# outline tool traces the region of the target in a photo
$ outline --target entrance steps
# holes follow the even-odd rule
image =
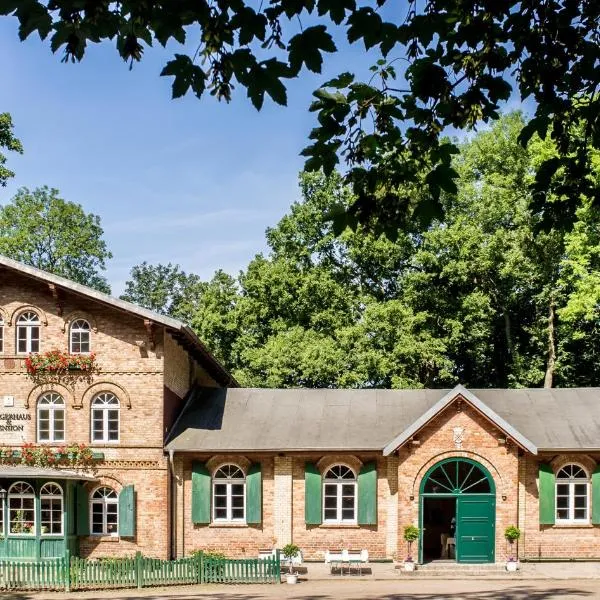
[[[433,578],[452,579],[475,578],[483,579],[512,578],[520,576],[520,571],[510,573],[506,571],[505,563],[496,563],[476,564],[458,563],[454,561],[434,561],[417,566],[413,572],[403,570],[405,566],[401,563],[395,567],[402,577],[413,578]]]

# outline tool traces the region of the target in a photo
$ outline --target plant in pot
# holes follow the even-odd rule
[[[515,546],[515,542],[521,537],[521,532],[519,528],[513,525],[511,525],[505,529],[504,535],[509,544],[508,558],[507,560],[506,567],[507,571],[514,572],[518,569],[518,560],[516,555]]]
[[[289,568],[288,572],[286,576],[286,580],[288,584],[296,584],[298,576],[293,570],[293,559],[299,554],[300,550],[298,546],[294,544],[286,544],[282,549],[282,553],[284,557],[288,562]]]
[[[404,562],[404,569],[407,571],[415,571],[415,562],[413,559],[411,550],[413,542],[419,538],[420,530],[413,525],[409,525],[404,528],[403,538],[407,542],[408,546],[408,553],[407,557]]]

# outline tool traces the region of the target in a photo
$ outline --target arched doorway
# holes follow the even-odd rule
[[[468,458],[454,457],[440,461],[429,469],[422,480],[420,488],[420,525],[422,533],[419,546],[419,556],[421,563],[444,558],[470,563],[495,562],[495,487],[493,479],[487,469],[479,463]]]

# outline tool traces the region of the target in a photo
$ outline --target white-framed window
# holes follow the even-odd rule
[[[88,321],[81,319],[77,319],[70,325],[70,354],[86,354],[90,352],[90,346],[91,338],[90,333],[91,329]]]
[[[109,392],[104,392],[97,395],[92,402],[91,411],[91,421],[92,441],[110,443],[119,441],[120,404],[118,398],[113,394]]]
[[[1,354],[4,350],[4,322],[2,316],[0,316],[0,352]]]
[[[39,317],[34,311],[27,311],[18,316],[16,326],[17,354],[37,353],[40,349],[40,322]]]
[[[36,523],[35,512],[35,495],[34,488],[28,483],[19,480],[11,485],[8,492],[9,522],[9,531],[11,535],[35,536]]]
[[[65,404],[63,398],[57,393],[53,392],[49,392],[42,395],[38,401],[37,411],[38,439],[39,442],[63,442],[65,439]]]
[[[344,465],[335,465],[327,471],[324,478],[323,493],[323,523],[356,523],[357,519],[356,503],[357,487],[356,476],[352,469]]]
[[[246,486],[244,473],[241,468],[234,464],[228,464],[222,466],[214,472],[212,485],[213,493],[213,521],[220,522],[245,522],[246,515],[245,512],[245,496]]]
[[[40,491],[40,531],[42,536],[63,535],[63,490],[58,484],[51,482],[43,485]]]
[[[584,468],[576,464],[570,464],[561,468],[556,475],[556,523],[585,523],[589,522],[589,508],[590,482],[589,477]]]
[[[91,525],[90,530],[93,535],[107,535],[114,536],[118,535],[118,496],[115,490],[107,486],[103,486],[96,489],[91,496],[91,508],[90,515]]]

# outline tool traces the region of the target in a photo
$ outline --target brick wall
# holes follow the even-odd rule
[[[275,546],[273,517],[274,505],[274,461],[272,456],[264,455],[228,455],[214,462],[214,467],[228,461],[245,467],[252,463],[260,462],[262,470],[262,480],[263,522],[259,525],[218,524],[202,525],[192,523],[191,506],[191,469],[193,460],[206,461],[211,457],[204,455],[184,456],[175,457],[175,469],[177,476],[177,556],[188,556],[192,551],[200,549],[225,553],[229,556],[245,557],[244,556],[256,558],[259,548],[271,548]]]
[[[496,491],[496,536],[495,553],[497,562],[505,559],[507,550],[504,535],[505,527],[518,523],[518,448],[513,444],[500,442],[505,436],[486,419],[465,403],[459,404],[455,402],[448,407],[420,432],[415,437],[419,445],[409,443],[399,451],[399,508],[398,547],[402,558],[406,550],[406,543],[402,538],[404,526],[411,524],[418,525],[419,513],[419,490],[421,482],[429,468],[444,458],[459,456],[473,459],[487,468],[494,480]],[[465,430],[461,449],[457,449],[453,439],[454,427],[461,427]]]
[[[15,396],[14,407],[9,409],[0,406],[0,412],[20,412],[30,416],[30,421],[18,421],[25,425],[23,432],[12,433],[0,432],[0,445],[18,448],[25,442],[36,442],[36,403],[43,392],[52,390],[61,394],[65,401],[66,443],[84,443],[105,454],[105,460],[97,466],[100,481],[120,490],[123,485],[134,484],[137,498],[137,533],[134,539],[102,538],[92,537],[82,540],[81,550],[84,555],[130,555],[138,549],[151,556],[167,557],[169,553],[168,464],[163,451],[163,422],[166,381],[180,392],[181,371],[179,363],[189,370],[187,355],[173,351],[170,336],[166,340],[170,357],[168,374],[164,374],[163,330],[157,327],[154,334],[155,350],[150,350],[150,341],[142,319],[69,293],[60,292],[61,315],[48,286],[3,270],[0,274],[0,312],[4,320],[4,350],[0,355],[0,398],[6,395]],[[36,385],[26,374],[23,356],[15,353],[15,317],[27,307],[37,312],[41,321],[41,352],[54,349],[68,350],[69,321],[79,317],[87,319],[92,326],[91,349],[96,353],[99,370],[90,380]],[[91,442],[91,403],[96,394],[105,391],[113,392],[120,400],[120,443],[100,444]]]
[[[528,559],[575,558],[580,559],[591,558],[600,559],[600,526],[588,524],[576,525],[567,524],[539,525],[538,471],[540,462],[550,463],[555,473],[565,464],[574,463],[582,465],[590,474],[600,460],[600,454],[543,454],[537,457],[526,455],[521,458],[522,488],[520,513],[521,519],[522,537],[519,542],[519,557]]]

